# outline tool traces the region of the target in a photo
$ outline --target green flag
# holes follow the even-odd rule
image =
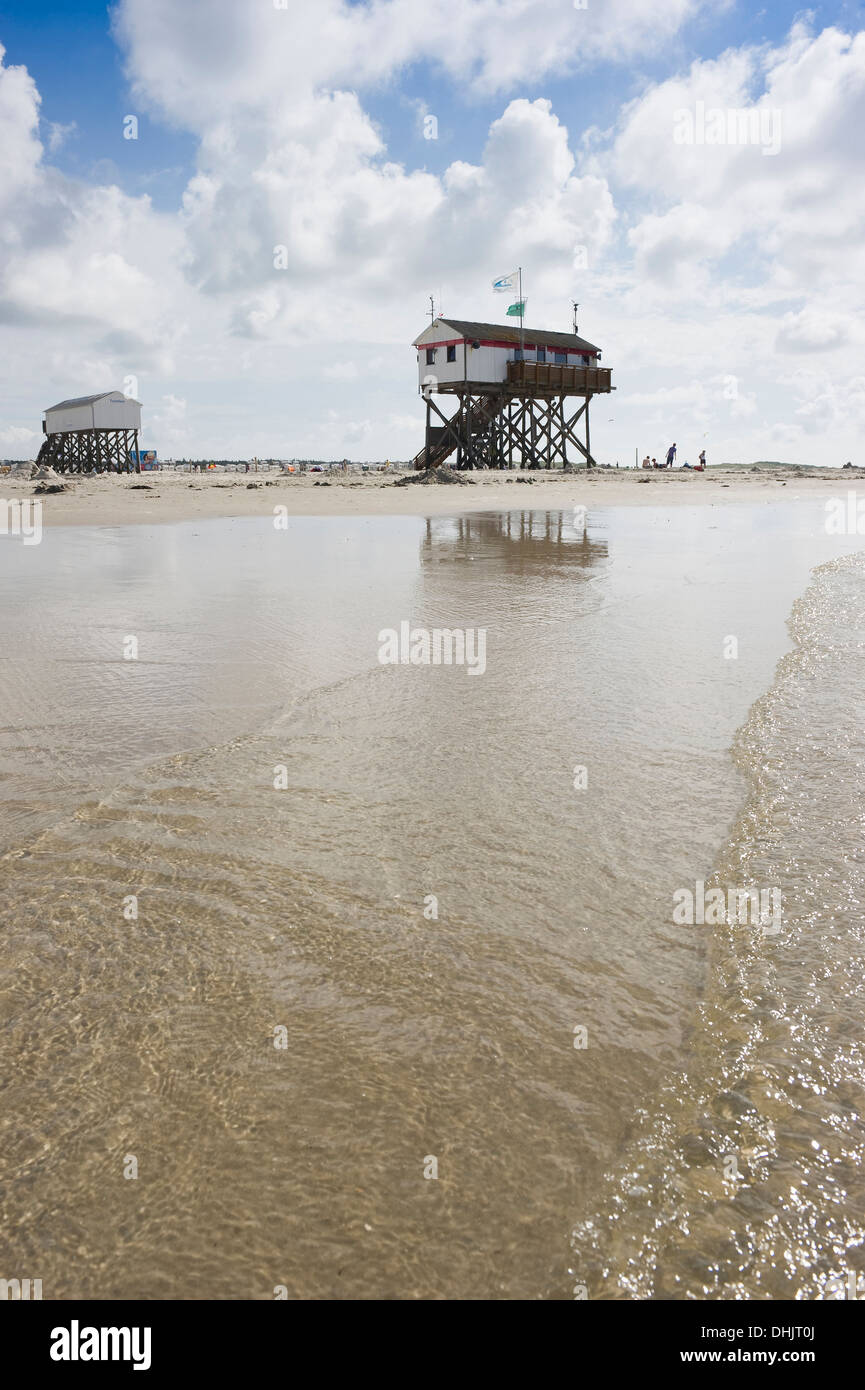
[[[527,300],[523,299],[510,305],[506,312],[506,316],[525,316],[525,307]]]

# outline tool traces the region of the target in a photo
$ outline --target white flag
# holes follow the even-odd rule
[[[517,289],[519,274],[518,272],[513,272],[509,274],[495,279],[492,283],[493,292],[509,293]]]

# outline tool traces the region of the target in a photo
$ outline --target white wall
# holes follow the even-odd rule
[[[500,382],[506,380],[508,360],[513,360],[513,348],[496,348],[483,346],[473,350],[470,341],[459,340],[456,344],[456,361],[447,363],[447,346],[436,346],[435,364],[428,364],[426,360],[426,347],[422,343],[418,348],[418,385],[423,388],[426,378],[433,375],[439,384],[447,384],[457,382]],[[454,336],[454,331],[446,326],[442,326],[424,335],[430,343],[435,343],[437,336],[440,342]]]
[[[122,393],[117,392],[94,403],[94,428],[113,429],[140,430],[141,420],[141,406],[125,398]]]
[[[141,406],[136,403],[129,401],[119,392],[86,405],[70,407],[60,410],[50,410],[46,412],[46,429],[49,434],[94,428],[115,429],[140,429]]]
[[[467,380],[474,382],[503,382],[507,376],[507,362],[514,359],[514,349],[482,346],[478,349],[472,349],[469,345],[467,360]]]
[[[416,340],[418,355],[418,384],[422,389],[428,377],[435,377],[438,384],[448,384],[465,381],[476,383],[494,383],[506,381],[507,363],[515,359],[517,344],[504,347],[483,346],[473,350],[470,340],[465,343],[461,340],[456,343],[456,360],[448,364],[446,346],[436,346],[434,364],[428,364],[426,360],[426,344],[445,343],[456,336],[455,331],[446,324],[434,323]],[[583,365],[583,354],[568,352],[567,365]],[[537,350],[527,348],[525,354],[527,361],[537,361]],[[555,363],[554,348],[547,347],[546,362]],[[589,365],[596,365],[590,354]]]
[[[93,427],[93,417],[92,404],[84,406],[71,407],[61,410],[53,410],[46,412],[46,426],[48,434],[84,429],[89,429]]]
[[[438,383],[460,382],[466,379],[464,368],[464,348],[461,342],[456,345],[456,361],[447,363],[447,349],[442,346],[436,348],[434,364],[426,364],[426,348],[422,345],[418,350],[418,376],[419,386],[423,387],[427,377],[435,377]]]

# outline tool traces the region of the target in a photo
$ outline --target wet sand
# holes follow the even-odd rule
[[[571,511],[519,509],[446,517],[296,517],[281,531],[265,516],[152,526],[57,527],[42,545],[0,544],[0,693],[0,877],[4,946],[0,969],[0,1214],[9,1264],[44,1280],[44,1298],[259,1299],[480,1299],[663,1298],[834,1298],[865,1247],[862,1012],[865,959],[861,705],[865,571],[848,557],[862,538],[826,535],[821,498],[787,503],[789,485],[775,506],[595,508],[578,527]],[[715,873],[720,883],[773,885],[782,893],[786,925],[777,936],[675,923],[674,893]],[[381,665],[378,632],[403,620],[487,630],[487,671],[476,681],[458,666]],[[482,487],[380,490],[418,508]],[[621,492],[697,495],[689,480]],[[497,486],[509,499],[544,496],[544,486]],[[808,592],[794,628],[784,625],[796,597]]]
[[[69,491],[42,497],[42,525],[121,525],[269,515],[281,504],[290,516],[347,516],[452,515],[456,513],[504,510],[522,506],[564,508],[576,505],[653,505],[768,501],[796,498],[841,496],[865,479],[864,470],[822,469],[807,472],[779,467],[757,471],[717,468],[703,474],[687,471],[600,470],[590,473],[476,473],[468,485],[394,486],[399,475],[347,476],[215,473],[211,475],[165,474],[64,479]],[[35,483],[0,477],[0,496],[8,500],[33,496]]]

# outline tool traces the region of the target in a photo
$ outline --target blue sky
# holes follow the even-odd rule
[[[124,115],[136,111],[124,71],[123,56],[111,32],[110,7],[95,0],[43,0],[37,5],[20,0],[6,0],[0,11],[0,42],[7,48],[6,63],[26,65],[42,96],[42,114],[45,125],[75,125],[52,161],[72,177],[116,182],[131,196],[147,192],[158,206],[176,208],[195,161],[196,141],[191,135],[139,112],[141,128],[139,141],[128,141],[118,150]]]
[[[856,138],[864,89],[861,4],[765,7],[672,0],[663,8],[622,0],[576,12],[563,0],[450,0],[432,10],[400,0],[291,6],[285,11],[244,0],[123,0],[114,8],[88,0],[38,5],[9,0],[0,12],[0,128],[11,165],[0,323],[15,341],[0,391],[0,454],[16,457],[37,438],[39,411],[54,398],[134,380],[144,401],[149,440],[163,452],[381,457],[413,454],[419,430],[412,342],[432,291],[455,316],[496,318],[503,307],[488,291],[491,278],[522,262],[535,326],[561,327],[571,297],[581,300],[581,329],[601,344],[618,383],[615,414],[597,433],[600,455],[624,460],[676,433],[739,462],[758,456],[840,463],[861,435],[859,262],[840,267],[839,250],[863,228],[850,186],[862,173]],[[785,141],[773,159],[760,149],[675,151],[671,117],[698,102],[783,113]],[[289,251],[289,273],[275,274],[272,251],[279,244]],[[438,139],[423,139],[423,114],[437,116]],[[140,121],[137,140],[122,138],[128,113]],[[588,270],[574,260],[574,246],[588,247]],[[537,34],[551,28],[558,37],[546,49]]]

